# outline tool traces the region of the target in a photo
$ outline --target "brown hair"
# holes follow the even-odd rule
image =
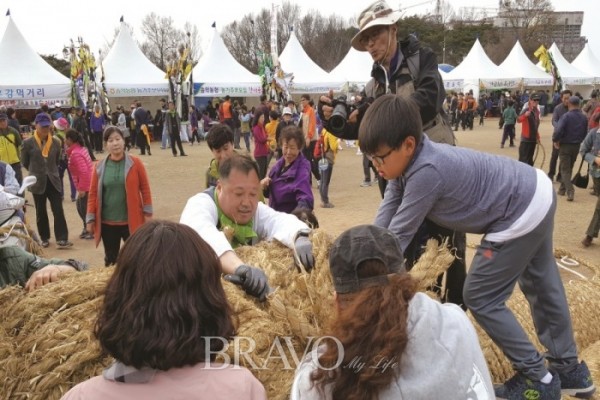
[[[368,287],[360,291],[349,294],[338,294],[339,307],[337,316],[331,323],[326,335],[337,338],[343,345],[344,353],[340,356],[336,342],[328,339],[325,353],[319,357],[319,366],[330,369],[339,362],[339,357],[344,357],[341,367],[334,370],[317,369],[311,375],[311,379],[321,393],[328,384],[333,384],[332,399],[365,400],[373,400],[378,398],[378,393],[390,385],[400,371],[398,367],[383,370],[376,368],[364,368],[358,371],[350,366],[352,361],[358,359],[370,366],[376,366],[382,360],[400,359],[408,342],[407,322],[408,316],[408,304],[416,292],[416,283],[407,273],[390,276],[388,285]],[[357,272],[359,278],[364,278],[387,274],[388,270],[379,260],[368,260],[358,265]]]
[[[208,344],[212,352],[221,351],[224,345],[221,340],[212,340],[205,345],[205,336],[220,337],[230,340],[235,335],[231,308],[226,298],[221,282],[221,269],[218,257],[209,245],[191,228],[185,225],[163,220],[153,220],[142,225],[125,243],[119,254],[115,271],[106,287],[104,301],[96,322],[95,333],[104,351],[123,363],[139,369],[145,367],[163,370],[191,365],[208,360],[205,351]]]
[[[285,127],[281,130],[280,135],[279,144],[282,145],[289,142],[291,140],[295,140],[297,145],[301,151],[306,145],[304,135],[301,128],[294,125],[290,125]]]

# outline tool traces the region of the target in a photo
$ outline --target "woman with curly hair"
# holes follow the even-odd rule
[[[324,399],[364,400],[435,399],[457,400],[474,399],[494,399],[494,393],[488,369],[474,329],[464,312],[454,304],[441,304],[422,293],[416,293],[416,281],[405,273],[402,251],[395,235],[386,229],[370,225],[363,225],[346,230],[332,245],[329,260],[337,308],[337,312],[326,335],[325,344],[312,351],[297,370],[291,394],[291,400]]]
[[[100,375],[77,385],[64,396],[64,400],[81,399],[91,400],[110,399],[193,399],[204,398],[214,400],[237,399],[247,400],[266,399],[265,390],[258,380],[245,368],[215,362],[215,357],[235,335],[231,309],[221,284],[221,272],[219,260],[209,245],[190,227],[169,221],[155,220],[143,225],[128,239],[120,252],[115,270],[106,287],[104,299],[96,321],[95,334],[104,352],[117,360]]]

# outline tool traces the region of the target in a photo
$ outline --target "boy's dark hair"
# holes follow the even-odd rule
[[[310,100],[310,95],[306,94],[302,94],[301,97],[301,99],[306,99],[304,100],[310,101],[311,99]]]
[[[219,175],[221,180],[227,180],[233,169],[237,170],[247,175],[254,169],[258,178],[259,174],[258,164],[248,155],[234,153],[234,155],[222,162],[219,168]]]
[[[269,116],[271,120],[275,120],[279,118],[279,112],[275,110],[271,110],[269,113]]]
[[[206,141],[210,150],[215,150],[220,148],[229,143],[233,144],[234,138],[233,132],[229,126],[225,124],[214,124],[209,130],[206,137]]]
[[[392,94],[387,94],[376,99],[366,112],[360,124],[358,141],[359,140],[361,151],[367,154],[372,154],[376,152],[381,145],[386,145],[393,149],[398,149],[407,137],[411,136],[415,138],[415,143],[418,144],[422,141],[422,124],[419,109],[415,102],[410,99],[405,99],[399,96]]]
[[[304,135],[301,128],[294,125],[285,126],[281,131],[279,140],[279,144],[282,145],[289,142],[291,140],[295,140],[297,145],[298,145],[299,149],[303,149],[306,145]]]

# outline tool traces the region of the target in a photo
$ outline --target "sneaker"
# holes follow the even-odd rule
[[[61,240],[56,242],[58,248],[68,248],[73,246],[73,243],[67,240]]]
[[[567,201],[568,201],[572,202],[574,199],[574,193],[572,192],[567,192]]]
[[[593,238],[591,236],[587,235],[586,236],[582,241],[581,243],[584,247],[588,247],[591,246]]]
[[[334,208],[334,205],[333,204],[328,202],[329,203],[322,203],[320,204],[321,208]]]
[[[370,181],[363,181],[360,185],[360,187],[370,187],[372,184],[372,182]]]
[[[94,235],[90,233],[86,233],[86,235],[81,239],[88,240],[92,240],[94,239]]]
[[[566,190],[564,189],[559,189],[557,193],[560,196],[565,196],[566,192]]]
[[[85,238],[88,234],[87,230],[84,229],[79,236],[80,239],[85,239]]]
[[[591,375],[586,363],[582,360],[574,370],[566,374],[557,374],[560,378],[562,394],[578,398],[588,399],[592,397],[595,392],[595,386],[593,383]]]
[[[49,241],[47,240],[42,240],[41,245],[44,248],[48,248],[49,246]]]
[[[514,400],[518,399],[531,400],[561,400],[561,383],[558,374],[552,372],[553,378],[549,384],[545,384],[539,381],[535,381],[528,378],[520,373],[516,374],[502,385],[497,385],[494,387],[496,400]]]

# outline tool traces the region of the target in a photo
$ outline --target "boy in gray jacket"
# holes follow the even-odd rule
[[[543,172],[511,159],[463,148],[440,145],[431,141],[423,134],[418,109],[414,103],[396,96],[386,95],[376,100],[366,113],[359,133],[360,149],[372,160],[381,177],[390,180],[374,223],[389,229],[397,235],[403,248],[409,243],[425,218],[439,225],[458,231],[484,235],[473,259],[464,287],[465,304],[482,327],[509,358],[517,372],[513,378],[495,388],[496,396],[501,399],[525,398],[523,392],[536,393],[537,399],[561,399],[561,393],[582,398],[590,398],[596,390],[585,362],[578,362],[570,315],[563,286],[554,257],[552,238],[556,199],[551,182]],[[537,351],[506,304],[517,282],[530,304],[540,342],[548,349],[546,368],[544,356]]]

